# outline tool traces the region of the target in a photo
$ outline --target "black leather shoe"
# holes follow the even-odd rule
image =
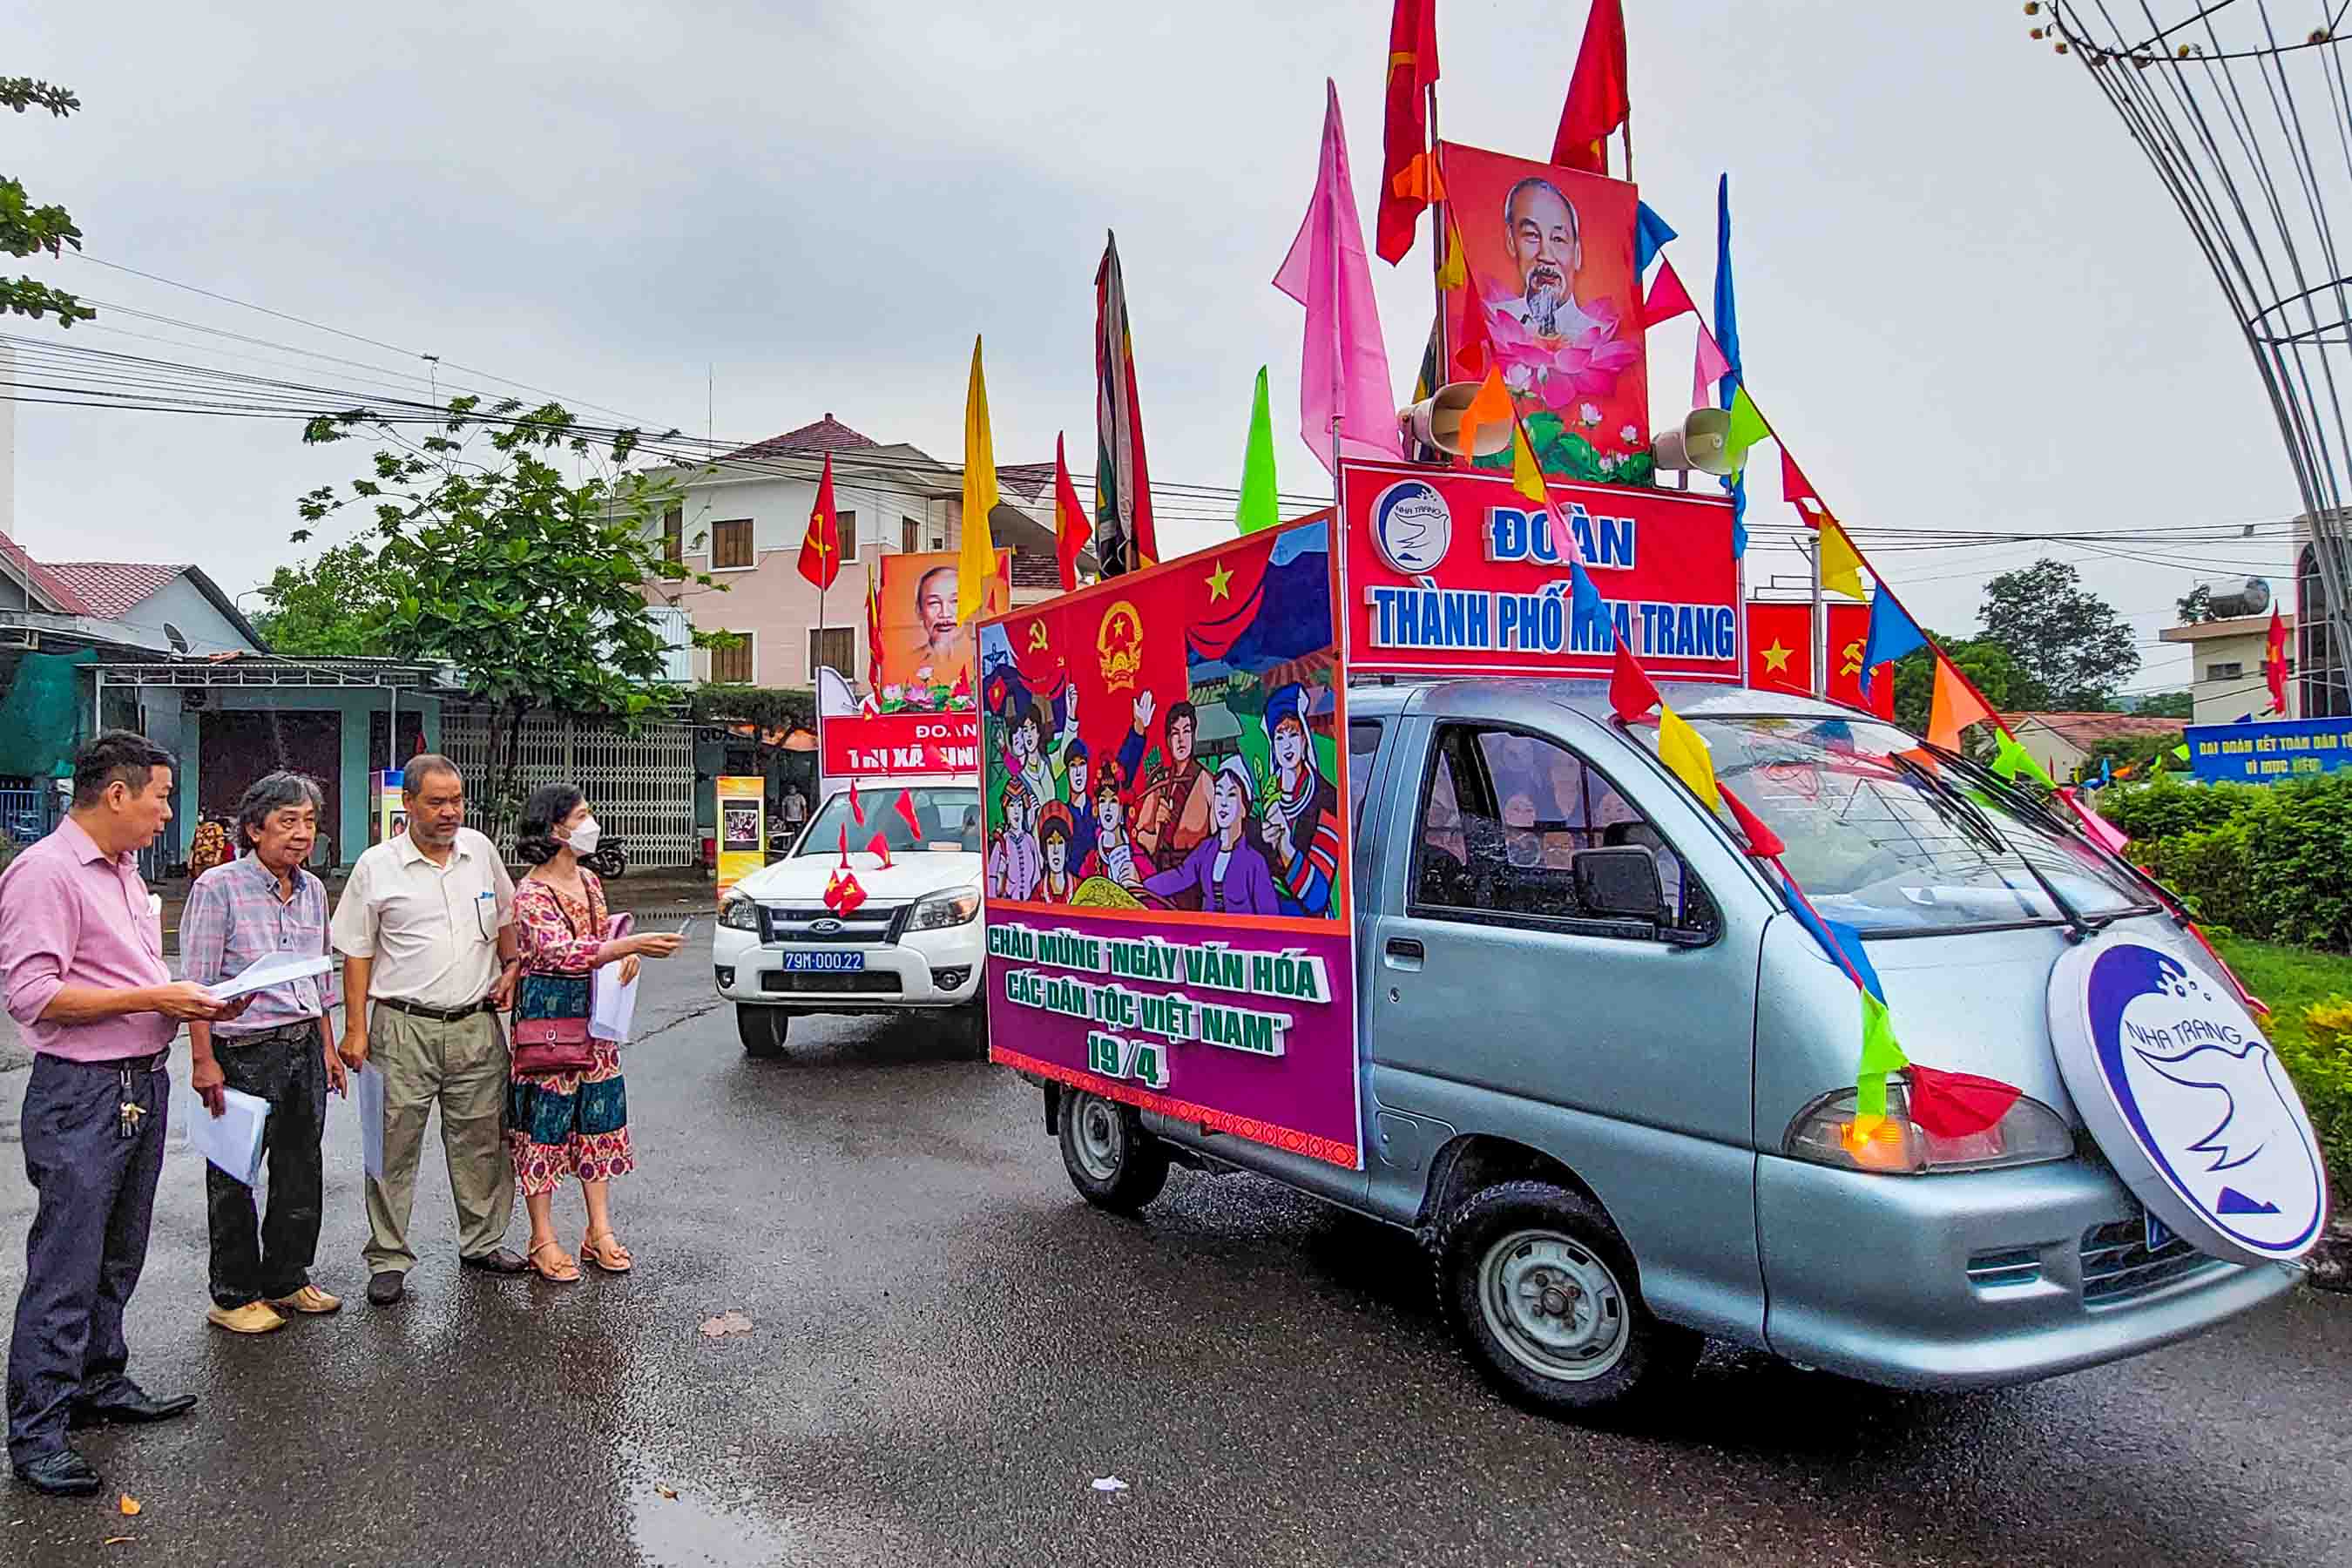
[[[68,1423],[73,1427],[114,1424],[150,1424],[174,1418],[194,1410],[197,1396],[186,1394],[163,1399],[153,1398],[125,1376],[100,1394],[76,1401]]]
[[[385,1271],[373,1274],[366,1289],[367,1300],[373,1306],[387,1307],[401,1300],[404,1293],[404,1274],[397,1271]]]
[[[13,1466],[16,1478],[48,1496],[87,1496],[100,1491],[102,1483],[100,1474],[77,1451],[68,1447]]]
[[[461,1265],[467,1268],[503,1275],[516,1275],[525,1272],[530,1267],[526,1259],[509,1249],[499,1247],[487,1254],[471,1257],[461,1257]]]

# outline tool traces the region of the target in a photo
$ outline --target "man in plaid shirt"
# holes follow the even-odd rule
[[[192,1025],[192,1087],[214,1115],[220,1114],[226,1087],[271,1101],[267,1128],[268,1205],[257,1232],[252,1190],[210,1163],[205,1166],[211,1250],[209,1321],[226,1331],[254,1335],[284,1327],[287,1313],[331,1314],[341,1301],[309,1281],[322,1217],[322,1140],[328,1092],[346,1093],[346,1071],[336,1051],[331,1009],[340,1001],[340,984],[332,971],[262,991],[235,1025]],[[329,909],[322,881],[303,868],[317,837],[320,791],[303,776],[281,771],[257,781],[239,802],[236,832],[251,852],[205,873],[193,885],[180,932],[185,976],[197,984],[212,985],[273,954],[326,954]]]

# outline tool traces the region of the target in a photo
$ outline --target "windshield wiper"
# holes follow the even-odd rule
[[[1969,823],[1983,840],[1996,849],[2012,856],[2023,866],[2066,923],[2076,942],[2100,930],[2116,916],[2088,917],[2075,907],[2031,858],[2001,837],[1996,826],[1979,805],[1938,772],[1897,752],[1887,760],[1903,770],[1930,799],[1940,803],[1957,819]],[[1978,770],[1967,760],[1941,748],[1929,748],[1931,755],[1960,762],[1974,779]]]

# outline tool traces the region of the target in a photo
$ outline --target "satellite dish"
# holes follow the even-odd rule
[[[162,624],[162,629],[171,648],[175,652],[184,655],[190,652],[190,645],[184,632],[173,623],[166,621]]]

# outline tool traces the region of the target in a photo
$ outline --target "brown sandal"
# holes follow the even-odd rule
[[[592,1231],[584,1235],[581,1254],[590,1264],[609,1274],[626,1274],[633,1269],[633,1258],[626,1247],[620,1244],[614,1233],[608,1228],[601,1232]],[[600,1235],[606,1239],[600,1245],[597,1238]]]
[[[551,1240],[530,1247],[529,1257],[530,1267],[544,1281],[559,1283],[577,1282],[583,1278],[576,1262],[566,1255],[556,1241]],[[541,1262],[541,1254],[552,1250],[558,1262],[552,1267]]]

